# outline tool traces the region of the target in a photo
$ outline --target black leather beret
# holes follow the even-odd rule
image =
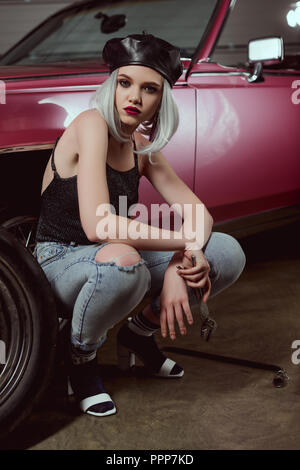
[[[136,34],[130,35],[124,38],[115,38],[108,40],[103,49],[102,55],[104,60],[109,67],[110,73],[117,68],[128,65],[141,65],[149,67],[157,71],[165,78],[166,78],[172,87],[181,75],[183,70],[180,58],[180,50],[166,41],[149,34]]]

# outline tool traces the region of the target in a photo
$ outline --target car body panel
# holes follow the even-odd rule
[[[190,75],[189,84],[197,89],[196,105],[197,109],[197,132],[195,193],[205,195],[205,199],[213,214],[218,221],[234,218],[269,209],[300,203],[300,182],[299,140],[300,109],[292,101],[292,83],[296,77],[284,76],[264,75],[265,81],[260,83],[248,83],[246,76],[225,74],[218,76],[205,75],[205,72]]]
[[[211,212],[217,224],[280,208],[298,205],[300,201],[299,151],[298,132],[300,121],[300,108],[292,99],[295,81],[300,80],[300,72],[297,67],[293,69],[270,64],[263,68],[263,81],[248,83],[252,72],[249,68],[225,66],[221,64],[210,62],[212,52],[235,2],[231,0],[219,0],[192,58],[183,58],[183,73],[173,88],[173,94],[179,108],[180,124],[177,132],[163,150],[175,171],[206,205]],[[95,91],[108,77],[108,69],[100,58],[29,65],[0,65],[0,78],[5,85],[6,104],[0,107],[0,157],[21,153],[24,159],[28,153],[52,148],[55,140],[79,113],[89,108],[89,101]],[[142,178],[140,188],[140,200],[150,208],[150,203],[162,203],[162,199],[146,179]]]

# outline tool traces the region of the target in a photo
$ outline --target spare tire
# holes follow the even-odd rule
[[[31,253],[7,230],[0,228],[0,433],[1,437],[15,429],[30,413],[33,407],[41,397],[49,382],[55,361],[58,327],[58,323],[55,300],[49,283],[43,271]]]

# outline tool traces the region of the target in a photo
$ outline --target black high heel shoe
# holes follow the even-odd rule
[[[184,376],[184,370],[172,360],[166,357],[159,349],[154,339],[154,335],[146,336],[138,335],[129,328],[127,323],[122,326],[117,335],[117,347],[118,365],[121,370],[128,371],[135,365],[135,356],[139,357],[151,375],[168,378],[178,378]]]
[[[117,413],[116,412],[116,408],[114,403],[109,395],[106,391],[102,382],[99,376],[99,367],[97,363],[97,358],[96,358],[88,362],[78,365],[70,365],[70,373],[68,381],[68,395],[74,394],[80,406],[80,409],[85,413],[97,416],[105,416]]]

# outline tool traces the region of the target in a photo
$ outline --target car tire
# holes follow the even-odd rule
[[[1,227],[5,228],[11,233],[32,253],[33,253],[35,245],[35,238],[38,220],[37,216],[27,215],[20,215],[6,219],[1,223]]]
[[[58,321],[56,309],[56,305],[50,285],[43,271],[35,259],[26,247],[10,233],[6,229],[0,228],[0,371],[0,437],[6,435],[14,430],[30,413],[42,396],[49,383],[55,362],[58,331]]]

